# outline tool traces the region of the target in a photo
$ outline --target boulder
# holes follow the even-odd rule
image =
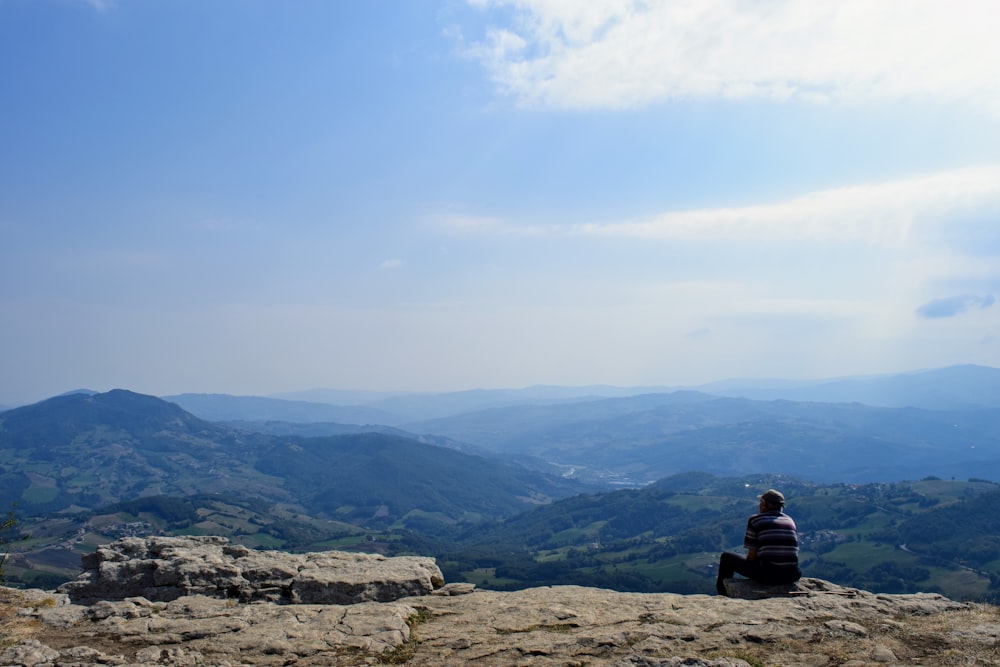
[[[264,601],[291,604],[350,604],[368,601],[386,602],[406,597],[428,594],[444,585],[443,577],[434,560],[426,557],[387,557],[376,554],[352,553],[334,551],[297,554],[274,551],[255,551],[239,545],[232,545],[223,537],[149,537],[145,538],[124,538],[103,546],[82,559],[84,571],[78,578],[61,586],[57,591],[70,597],[74,603],[90,604],[95,602],[140,597],[154,602],[175,600],[184,596],[198,595],[249,602]]]

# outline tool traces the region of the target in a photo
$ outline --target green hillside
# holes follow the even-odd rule
[[[84,510],[135,497],[164,494],[183,495],[208,492],[252,494],[275,499],[288,498],[281,481],[260,473],[245,465],[259,444],[255,436],[247,435],[197,419],[176,406],[156,398],[117,389],[107,394],[62,396],[0,414],[0,503],[5,507],[16,502],[26,514],[48,514]]]
[[[782,477],[717,478],[700,472],[671,477],[644,489],[573,497],[517,515],[492,526],[477,526],[439,556],[447,575],[493,588],[507,589],[564,583],[639,591],[712,592],[717,556],[723,550],[740,551],[746,518],[756,510],[756,494],[771,486],[781,488],[789,499],[788,510],[800,528],[804,574],[879,592],[937,591],[959,599],[997,599],[1000,580],[1000,526],[994,509],[1000,501],[1000,486],[990,481],[946,481],[932,478],[914,482],[859,485],[823,485]]]
[[[445,518],[444,524],[507,516],[522,511],[527,505],[544,503],[580,488],[556,478],[548,477],[492,459],[468,455],[444,448],[416,443],[412,439],[376,433],[316,438],[289,438],[261,450],[256,463],[257,470],[288,480],[295,480],[298,501],[315,515],[336,517],[374,527],[386,527],[419,511],[435,513]]]

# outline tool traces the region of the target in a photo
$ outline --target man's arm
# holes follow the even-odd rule
[[[757,551],[756,548],[748,548],[746,558],[748,560],[756,560],[757,555]]]

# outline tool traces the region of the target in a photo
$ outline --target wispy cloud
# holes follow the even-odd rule
[[[669,212],[649,219],[581,225],[577,228],[581,233],[666,240],[761,242],[790,241],[860,243],[893,247],[906,243],[920,224],[946,222],[950,216],[974,214],[977,209],[993,205],[1000,201],[1000,166],[987,166],[953,171],[882,183],[839,188],[813,192],[786,201],[765,205]]]
[[[995,302],[995,296],[991,295],[960,295],[936,299],[924,304],[917,309],[917,313],[920,317],[928,319],[948,318],[960,315],[971,310],[990,308]]]
[[[394,270],[398,269],[402,267],[403,263],[400,259],[391,258],[383,261],[379,264],[379,270]]]
[[[996,40],[996,6],[993,0],[913,0],[903,3],[886,0],[842,0],[835,2],[684,0],[651,3],[640,0],[595,0],[587,2],[556,0],[470,0],[471,5],[513,7],[515,19],[510,25],[493,24],[470,51],[486,66],[497,85],[525,105],[571,108],[627,108],[677,98],[752,98],[863,101],[874,99],[923,97],[976,103],[1000,113],[1000,81],[992,65],[1000,59],[1000,40]]]
[[[918,238],[928,238],[932,230],[946,230],[953,219],[963,220],[965,238],[970,234],[967,221],[980,216],[992,217],[1000,204],[1000,165],[988,165],[884,182],[820,190],[769,204],[671,211],[645,218],[580,224],[573,226],[533,226],[490,217],[449,217],[441,219],[443,226],[450,231],[467,234],[535,236],[574,235],[618,237],[670,241],[765,243],[783,242],[854,243],[894,248],[903,246]],[[993,225],[990,217],[983,225]]]

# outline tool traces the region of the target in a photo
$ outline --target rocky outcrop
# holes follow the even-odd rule
[[[295,666],[397,664],[432,667],[468,664],[540,666],[575,665],[626,667],[782,665],[788,667],[887,665],[997,664],[996,647],[1000,631],[1000,617],[995,607],[958,603],[934,594],[878,595],[809,579],[802,581],[802,595],[753,600],[701,595],[627,593],[573,586],[543,587],[514,592],[439,589],[433,594],[384,603],[368,602],[351,605],[280,605],[191,596],[156,603],[143,598],[101,602],[88,606],[73,604],[63,595],[20,600],[16,618],[26,628],[12,638],[0,637],[0,665],[26,667],[121,665]],[[13,631],[17,623],[2,622],[0,635]]]
[[[256,551],[240,545],[230,544],[224,537],[151,537],[147,538],[124,538],[103,546],[82,559],[84,571],[77,579],[60,587],[59,591],[80,603],[141,597],[154,601],[169,601],[192,595],[226,598],[246,602],[262,601],[297,604],[351,604],[369,601],[386,602],[409,596],[425,594],[444,584],[443,576],[433,559],[424,557],[385,557],[380,555],[331,551],[296,554],[274,551]]]
[[[81,605],[67,594],[0,590],[11,602],[0,606],[0,667],[70,667],[176,665],[214,665],[218,667],[404,664],[427,667],[462,665],[543,667],[573,665],[620,667],[741,667],[771,665],[798,667],[888,665],[999,664],[1000,614],[995,607],[954,602],[937,594],[880,595],[805,578],[792,591],[758,600],[702,595],[628,593],[573,586],[544,587],[512,592],[477,590],[465,583],[434,587],[420,594],[385,602],[368,601],[351,604],[299,604],[247,603],[234,598],[187,595],[159,602],[140,596]]]

